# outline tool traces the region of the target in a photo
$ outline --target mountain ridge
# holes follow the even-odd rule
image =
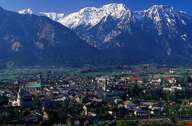
[[[105,5],[100,8],[90,8],[88,7],[77,12],[75,14],[80,14],[75,21],[75,25],[80,24],[78,27],[74,27],[70,28],[73,35],[74,31],[78,37],[75,39],[84,42],[84,44],[90,48],[79,49],[78,42],[79,41],[75,41],[71,46],[72,47],[74,46],[76,51],[70,50],[72,49],[67,49],[67,45],[62,46],[55,49],[51,48],[47,48],[46,54],[47,52],[53,59],[46,61],[48,62],[59,61],[56,63],[65,64],[72,64],[72,61],[77,64],[104,65],[124,65],[146,63],[173,64],[183,64],[192,63],[192,36],[191,38],[192,30],[192,17],[186,13],[178,11],[173,8],[169,6],[159,5],[155,5],[146,10],[141,12],[132,11],[123,5],[121,4],[108,4],[110,5]],[[20,43],[15,43],[13,48],[16,52],[20,46]],[[50,35],[44,38],[51,40],[54,34],[50,34]],[[43,48],[42,43],[36,43],[40,48]],[[69,38],[58,37],[63,41]],[[49,19],[47,17],[41,15],[41,18]],[[58,27],[66,27],[60,23]],[[22,16],[34,16],[29,14],[24,15]],[[64,54],[60,54],[64,50],[62,49],[66,50]],[[56,30],[59,35],[62,36],[59,31]],[[57,53],[58,48],[60,49],[60,53]],[[87,20],[91,20],[86,23],[83,22]],[[49,53],[52,51],[56,52],[52,54]],[[70,55],[75,52],[75,55]],[[76,39],[81,38],[82,40]],[[64,59],[67,58],[66,62]],[[53,21],[54,23],[59,24]],[[88,17],[90,18],[83,18]]]
[[[95,47],[101,48],[105,48],[106,47],[101,47],[107,45],[104,43],[110,43],[112,39],[120,34],[121,34],[122,30],[127,30],[131,35],[132,33],[130,27],[130,25],[135,23],[137,21],[143,24],[145,24],[145,22],[150,22],[149,26],[150,25],[156,25],[154,26],[153,26],[157,31],[160,36],[162,33],[162,24],[166,24],[166,30],[169,26],[169,30],[175,32],[172,30],[177,30],[174,25],[178,25],[173,23],[175,23],[175,22],[173,18],[179,18],[178,16],[179,14],[185,16],[192,17],[188,13],[175,10],[174,7],[166,5],[154,5],[145,10],[141,11],[133,11],[128,8],[125,4],[117,3],[111,3],[113,4],[103,5],[103,6],[99,8],[93,7],[87,7],[82,9],[78,12],[75,12],[66,16],[62,19],[58,20],[54,20],[71,29],[77,33],[80,38],[86,41],[91,45]],[[111,20],[109,21],[114,20],[115,21],[111,23],[114,27],[110,29],[103,29],[103,31],[108,31],[108,33],[100,33],[102,28],[101,23],[104,24],[109,23],[106,21],[107,22],[103,21],[110,18],[111,16]],[[101,11],[104,10],[108,11],[108,13],[100,13],[101,17],[97,19],[97,15],[96,17],[94,11],[99,12]],[[185,39],[188,37],[186,34],[181,34],[182,38]],[[185,25],[186,22],[182,19],[181,18],[180,22]],[[102,35],[101,38],[103,38],[103,39],[98,40],[99,36],[97,36],[97,34]],[[163,15],[158,12],[164,11],[161,13],[169,13],[164,15]],[[166,20],[168,21],[161,23],[162,20]],[[119,44],[119,43],[115,44],[118,48]],[[170,18],[165,16],[169,15],[171,17]],[[99,29],[95,32],[96,27]],[[119,29],[121,30],[114,30],[114,28]],[[117,12],[114,15],[113,12]],[[92,15],[94,15],[94,18],[92,18]],[[83,16],[87,17],[89,18],[83,18],[85,17]],[[119,10],[120,11],[115,11],[115,10]],[[165,18],[163,19],[161,20],[161,18]],[[175,17],[173,16],[176,15]],[[164,16],[162,17],[159,16]]]

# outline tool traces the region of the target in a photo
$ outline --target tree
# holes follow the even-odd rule
[[[8,103],[8,97],[4,96],[0,96],[0,105],[2,106],[3,105],[7,105]]]

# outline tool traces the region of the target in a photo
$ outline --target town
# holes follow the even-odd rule
[[[151,126],[156,125],[161,126],[185,126],[192,117],[192,69],[188,68],[178,68],[162,66],[139,65],[141,66],[127,67],[117,71],[111,71],[95,74],[93,70],[88,69],[82,70],[78,73],[73,72],[69,74],[60,70],[52,69],[45,71],[37,70],[39,71],[26,72],[18,72],[16,77],[10,79],[1,77],[0,84],[0,118],[1,124],[33,124],[48,125],[57,124],[70,126],[72,125],[77,126],[86,125],[84,126],[94,125],[103,126],[101,125],[124,126]],[[4,76],[1,73],[0,76]]]

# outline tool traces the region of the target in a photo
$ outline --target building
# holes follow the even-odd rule
[[[34,91],[41,90],[41,86],[42,87],[40,82],[34,81],[32,82],[28,82],[28,83],[24,85],[24,89],[27,91]]]

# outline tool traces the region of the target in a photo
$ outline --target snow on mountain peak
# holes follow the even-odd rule
[[[81,13],[88,13],[93,11],[97,11],[98,8],[94,7],[86,7],[82,9],[78,12]]]
[[[123,4],[119,4],[113,3],[111,4],[105,5],[100,9],[107,11],[106,13],[108,14],[112,14],[110,15],[117,18],[120,18],[126,13],[131,11],[125,6],[127,5]]]
[[[103,6],[99,8],[95,7],[88,7],[84,8],[77,12],[72,13],[66,16],[64,14],[50,13],[42,13],[43,15],[48,17],[56,21],[73,30],[74,29],[79,29],[77,28],[86,29],[90,29],[98,24],[102,21],[104,22],[106,21],[102,19],[108,19],[108,16],[109,17],[113,18],[117,25],[119,27],[126,28],[125,23],[129,24],[130,21],[135,21],[133,22],[140,21],[147,21],[151,20],[151,21],[155,27],[155,28],[160,36],[161,35],[166,31],[170,31],[175,34],[178,30],[178,25],[176,24],[187,25],[186,17],[187,18],[192,17],[183,12],[175,10],[172,6],[166,5],[154,5],[149,8],[149,9],[141,11],[133,11],[129,10],[125,4],[111,3],[112,4],[103,5]]]
[[[56,21],[58,21],[64,18],[65,16],[65,14],[63,13],[47,12],[40,12],[40,15],[48,17],[53,20]]]
[[[28,8],[27,9],[23,9],[18,11],[19,14],[31,14],[29,15],[33,14],[33,13],[32,9]]]
[[[143,11],[142,14],[144,17],[148,17],[149,18],[153,21],[156,26],[157,30],[160,36],[163,32],[163,28],[165,31],[165,29],[174,32],[172,33],[176,33],[177,29],[176,23],[177,24],[181,24],[186,25],[186,23],[183,18],[183,14],[185,13],[181,13],[181,12],[174,9],[174,7],[166,5],[154,5],[148,9]]]
[[[58,21],[61,23],[66,26],[71,28],[75,28],[82,25],[89,26],[94,26],[100,22],[104,17],[111,16],[118,19],[122,17],[123,15],[128,14],[130,15],[130,10],[123,4],[112,3],[112,4],[105,5],[100,8],[92,7],[87,7],[82,9],[78,12],[73,13],[67,16],[62,20]]]
[[[152,10],[156,9],[163,10],[171,10],[175,9],[171,6],[167,5],[155,5],[151,6],[148,10]]]
[[[146,16],[152,19],[156,22],[158,22],[162,21],[162,20],[164,17],[169,18],[171,15],[171,17],[174,16],[173,13],[174,15],[173,11],[173,7],[172,7],[165,5],[154,5],[148,9],[143,11],[144,16]]]
[[[166,5],[154,5],[148,9],[143,11],[145,14],[151,17],[155,17],[156,16],[161,17],[166,16],[173,15],[175,11],[173,7]]]
[[[106,9],[115,10],[120,11],[124,10],[124,11],[128,10],[127,6],[125,4],[121,4],[120,2],[120,4],[116,3],[112,3],[110,4],[105,5],[101,8]]]

